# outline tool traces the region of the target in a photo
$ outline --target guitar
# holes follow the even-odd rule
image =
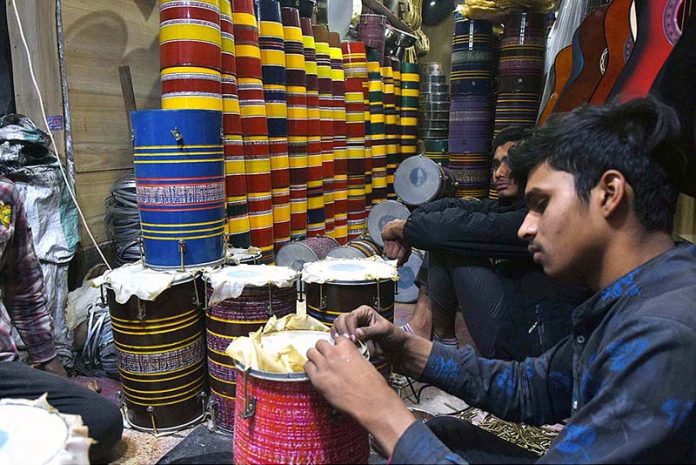
[[[588,102],[593,93],[603,76],[604,70],[602,65],[606,54],[606,42],[604,33],[598,33],[603,30],[605,17],[609,7],[606,5],[595,7],[586,17],[576,32],[573,41],[573,72],[561,94],[553,112],[567,112],[584,103]]]
[[[638,20],[638,34],[630,58],[621,72],[609,95],[609,100],[616,98],[621,102],[625,102],[634,98],[643,97],[647,95],[655,79],[681,34],[680,7],[684,6],[684,0],[635,0]]]
[[[573,62],[573,48],[572,44],[560,50],[556,56],[553,66],[550,71],[554,77],[553,90],[538,120],[537,124],[541,127],[552,113],[560,95],[569,79],[571,75]]]

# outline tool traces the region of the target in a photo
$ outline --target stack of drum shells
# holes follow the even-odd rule
[[[426,156],[443,165],[448,165],[448,144],[450,97],[446,76],[440,64],[435,62],[431,62],[421,65],[420,100],[420,106],[418,136],[421,141],[423,150]]]

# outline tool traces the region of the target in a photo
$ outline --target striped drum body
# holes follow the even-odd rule
[[[392,131],[387,134],[388,153],[387,157],[388,171],[387,179],[388,187],[387,199],[396,199],[396,195],[393,184],[394,180],[394,174],[402,158],[401,147],[401,68],[400,62],[396,57],[391,57],[389,61],[391,65],[394,85],[394,121]]]
[[[332,79],[333,103],[333,139],[334,161],[334,194],[335,210],[334,223],[336,240],[341,244],[346,244],[348,233],[347,225],[348,197],[348,181],[346,141],[345,75],[343,69],[343,55],[338,33],[329,32]]]
[[[420,88],[419,77],[419,66],[415,63],[401,63],[401,117],[400,121],[401,129],[401,161],[417,153],[418,119],[418,112]]]
[[[386,150],[386,128],[385,105],[385,81],[382,75],[381,58],[372,50],[368,50],[368,75],[369,97],[371,144],[372,170],[371,185],[372,189],[371,204],[374,205],[387,198],[387,173]]]
[[[211,69],[185,66],[166,68],[161,71],[162,99],[162,109],[198,109],[222,111],[223,107],[221,89],[221,72]]]
[[[216,111],[198,110],[146,110],[131,113],[133,133],[135,174],[138,206],[140,211],[145,265],[157,269],[168,269],[221,264],[224,258],[223,239],[225,215],[224,159],[221,135],[221,113]]]
[[[221,70],[221,41],[219,0],[160,0],[160,69],[178,66],[193,66]]]

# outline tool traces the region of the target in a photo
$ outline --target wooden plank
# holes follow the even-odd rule
[[[14,89],[17,113],[26,115],[42,130],[47,131],[42,114],[39,97],[34,87],[29,69],[30,59],[55,141],[57,151],[65,161],[65,142],[63,100],[61,85],[60,65],[58,51],[56,21],[56,7],[55,0],[5,0],[8,20],[8,30],[11,47]],[[17,7],[30,54],[28,58],[21,37],[13,4]]]
[[[675,217],[674,228],[674,232],[678,235],[692,242],[696,236],[696,200],[692,197],[683,194],[679,196],[677,211]]]
[[[133,132],[130,123],[130,113],[136,111],[137,109],[133,87],[130,66],[119,66],[119,72],[121,87],[126,115],[127,123],[128,121],[129,131]]]

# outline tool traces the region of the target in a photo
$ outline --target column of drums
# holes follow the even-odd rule
[[[333,138],[334,166],[335,238],[340,244],[345,245],[348,239],[348,177],[346,123],[345,76],[343,68],[343,54],[338,33],[330,31],[329,38],[331,65],[331,71],[333,98]]]

